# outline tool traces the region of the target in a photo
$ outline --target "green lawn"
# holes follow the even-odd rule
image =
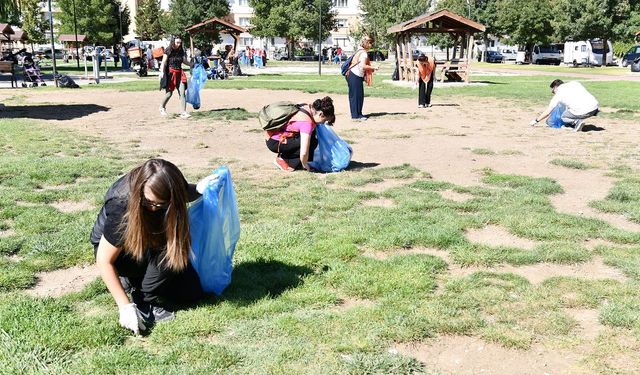
[[[94,374],[98,373],[375,374],[433,373],[414,359],[387,351],[394,343],[424,340],[442,335],[469,335],[510,348],[529,349],[538,341],[551,347],[578,350],[587,342],[577,336],[579,325],[564,309],[569,308],[596,309],[606,331],[597,337],[587,365],[597,372],[608,373],[610,359],[634,355],[633,346],[610,345],[618,337],[633,339],[640,337],[640,234],[616,229],[603,221],[555,212],[548,197],[562,193],[562,187],[552,179],[484,172],[483,186],[463,187],[433,180],[428,173],[408,165],[366,169],[325,176],[305,173],[271,174],[260,179],[249,169],[233,168],[243,231],[236,251],[233,282],[220,298],[211,298],[190,309],[179,311],[177,320],[160,324],[136,339],[117,325],[117,309],[100,279],[80,292],[57,298],[33,298],[20,292],[35,283],[35,273],[93,261],[88,237],[103,194],[112,181],[146,156],[122,152],[100,139],[86,137],[32,121],[0,120],[0,319],[0,373]],[[455,277],[448,270],[451,266],[531,265],[543,262],[571,264],[589,261],[597,255],[629,276],[628,282],[555,276],[536,286],[521,276],[507,273],[477,272]],[[619,181],[606,199],[592,205],[606,211],[624,213],[640,223],[637,208],[640,203],[640,172],[630,169],[612,171]],[[537,241],[532,250],[506,246],[494,247],[468,242],[463,232],[490,224],[500,226],[517,236]],[[489,85],[484,87],[437,91],[437,95],[473,95],[494,87],[503,95],[511,88],[530,87],[529,100],[548,91],[539,77]],[[304,88],[309,86],[290,77],[260,76],[208,84],[212,87]],[[201,112],[215,121],[233,121],[253,115],[237,109],[227,112]],[[94,208],[64,214],[52,205],[67,201],[89,202]],[[343,77],[326,77],[316,84],[320,89],[344,92]],[[389,179],[401,184],[378,193],[353,189]],[[438,192],[449,189],[472,196],[460,203],[445,198]],[[442,257],[406,251],[426,247],[448,253],[449,265]],[[591,250],[584,245],[586,239],[601,239],[611,243]],[[377,198],[394,202],[390,208],[363,204]],[[584,167],[570,160],[553,163],[570,168]],[[612,96],[606,100],[623,105],[638,105]],[[398,97],[415,93],[395,87]],[[491,149],[475,149],[474,153],[491,155]]]

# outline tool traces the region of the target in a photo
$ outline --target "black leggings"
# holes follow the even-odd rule
[[[114,264],[117,274],[121,277],[126,278],[130,285],[141,293],[144,302],[157,304],[159,299],[165,302],[182,304],[195,302],[202,297],[203,293],[198,276],[190,262],[182,272],[174,272],[161,263],[163,257],[162,253],[155,251],[149,251],[141,262],[138,262],[122,250]]]
[[[433,88],[434,82],[434,72],[432,72],[429,80],[426,85],[422,78],[419,79],[419,105],[429,105],[431,101],[431,96]]]
[[[279,143],[279,141],[269,138],[266,142],[267,147],[273,152],[286,161],[289,166],[295,169],[299,169],[301,167],[300,154],[300,140],[299,133],[296,133],[296,135],[287,139],[285,143]],[[318,143],[315,129],[310,136],[310,140],[308,161],[313,161],[313,155]]]

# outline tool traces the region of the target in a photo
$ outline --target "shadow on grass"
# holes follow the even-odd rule
[[[370,113],[365,116],[370,117],[377,117],[390,116],[401,115],[405,115],[410,114],[407,112],[377,112],[373,113]]]
[[[352,160],[349,165],[348,164],[347,170],[356,171],[365,169],[369,168],[373,168],[380,165],[379,163],[371,163],[354,161]]]
[[[471,82],[474,83],[478,83],[492,85],[504,85],[509,83],[504,82],[486,81],[485,80],[479,81],[475,81],[475,80]]]
[[[96,113],[109,111],[109,107],[93,104],[60,104],[58,105],[35,105],[13,106],[6,106],[4,110],[0,114],[0,118],[26,118],[46,120],[70,120],[87,116]]]
[[[605,128],[594,125],[591,125],[585,124],[582,129],[583,132],[602,131],[606,130],[605,129]]]
[[[431,103],[432,107],[458,107],[461,105],[454,103]]]
[[[223,299],[229,301],[241,306],[249,305],[265,297],[275,298],[288,290],[296,287],[302,283],[305,276],[314,272],[310,267],[287,264],[279,261],[259,259],[258,260],[241,263],[234,267],[231,284],[223,293]]]

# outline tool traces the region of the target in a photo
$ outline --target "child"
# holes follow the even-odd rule
[[[420,54],[417,61],[418,73],[416,80],[416,85],[418,85],[419,91],[419,108],[431,107],[431,94],[433,89],[435,68],[435,61],[433,58],[429,59],[425,54]]]

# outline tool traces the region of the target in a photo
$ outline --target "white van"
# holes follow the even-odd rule
[[[566,42],[564,46],[564,52],[563,63],[568,65],[579,66],[599,66],[603,65],[603,44],[602,40],[596,39],[584,41]],[[611,42],[608,40],[608,51],[605,62],[606,65],[611,65],[613,62],[613,55]]]
[[[559,65],[562,61],[562,54],[556,46],[543,46],[535,45],[532,52],[531,61],[534,64],[543,64],[543,63]]]

